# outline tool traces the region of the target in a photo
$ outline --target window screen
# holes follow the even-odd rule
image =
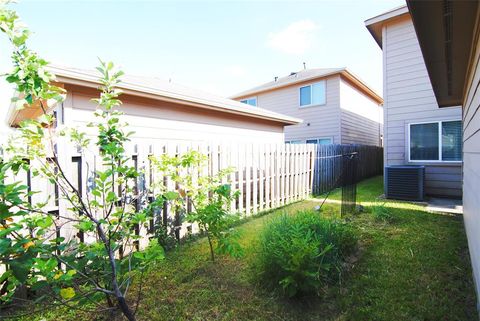
[[[439,138],[438,123],[430,123],[426,124],[412,124],[410,128],[410,160],[439,160]]]

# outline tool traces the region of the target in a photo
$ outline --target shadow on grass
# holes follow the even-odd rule
[[[247,220],[237,227],[241,234],[241,243],[245,250],[245,257],[238,259],[219,257],[216,263],[209,262],[208,246],[204,239],[189,243],[167,253],[167,258],[153,270],[143,276],[144,285],[140,293],[142,301],[138,314],[138,320],[264,320],[307,321],[338,320],[477,320],[467,244],[461,216],[450,216],[428,213],[420,206],[407,203],[388,202],[384,204],[393,218],[392,223],[376,220],[373,211],[378,196],[383,193],[381,176],[365,181],[358,185],[359,199],[365,207],[364,213],[346,216],[358,234],[360,253],[352,263],[349,272],[343,275],[339,283],[324,288],[320,297],[306,297],[294,300],[288,300],[275,293],[260,288],[255,281],[252,265],[255,256],[259,233],[272,218],[285,213],[294,215],[298,210],[312,209],[319,204],[318,198],[290,205],[262,216]],[[339,204],[326,203],[319,215],[339,217]],[[46,320],[66,320],[60,312],[47,315]],[[134,287],[132,297],[136,297],[140,289]],[[85,321],[89,318],[76,317]],[[91,316],[94,321],[98,316]]]

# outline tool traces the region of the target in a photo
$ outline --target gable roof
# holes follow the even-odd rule
[[[383,103],[383,98],[356,76],[350,72],[347,68],[343,67],[344,68],[326,68],[306,69],[295,72],[287,76],[281,77],[275,80],[252,88],[229,97],[236,100],[237,99],[255,95],[263,92],[275,90],[311,80],[315,80],[335,75],[341,75],[351,82],[361,90],[368,96],[380,104]]]
[[[382,28],[385,23],[393,19],[401,16],[405,16],[409,15],[409,11],[407,5],[402,5],[404,6],[397,7],[371,18],[368,19],[364,22],[367,28],[379,46],[382,49]]]
[[[302,123],[301,119],[285,115],[260,108],[244,104],[240,102],[173,83],[156,78],[139,76],[123,75],[122,80],[116,87],[122,90],[124,94],[149,98],[157,100],[171,102],[226,113],[235,114],[258,119],[262,119],[287,125]],[[98,88],[100,84],[97,71],[50,65],[49,69],[56,77],[56,82],[93,88]],[[10,125],[15,118],[10,114],[8,121]],[[11,109],[10,113],[15,113]]]

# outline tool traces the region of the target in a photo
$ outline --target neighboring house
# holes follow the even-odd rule
[[[447,108],[440,108],[436,100],[423,58],[413,24],[407,7],[403,6],[369,19],[365,23],[372,36],[383,51],[384,107],[384,166],[411,164],[426,166],[426,194],[459,198],[462,194],[462,132],[461,127],[462,111],[460,105]]]
[[[480,6],[478,1],[415,1],[407,0],[417,34],[436,98],[441,110],[449,110],[449,106],[463,105],[463,213],[477,294],[477,307],[480,307],[479,293],[480,289],[480,93],[479,89],[480,85]]]
[[[134,131],[134,139],[154,142],[155,140],[170,141],[224,142],[233,143],[244,142],[273,143],[278,144],[284,141],[284,126],[301,123],[299,119],[255,107],[247,107],[242,103],[180,86],[154,78],[125,76],[118,86],[123,92],[120,99],[124,102],[120,108],[125,114],[124,119],[129,125],[129,130]],[[98,96],[98,76],[96,72],[69,68],[51,67],[51,71],[56,75],[58,84],[67,90],[67,97],[64,103],[56,109],[58,122],[70,126],[77,126],[81,127],[92,121],[92,111],[97,107],[90,99]],[[39,108],[31,107],[18,111],[12,105],[6,118],[8,124],[14,128],[21,120],[38,116],[41,112]]]
[[[242,92],[235,95],[231,98],[247,104],[303,119],[304,123],[285,127],[285,141],[293,143],[349,144],[381,145],[382,98],[345,68],[329,68],[327,69],[307,69],[292,73],[285,77],[277,78],[273,81]]]

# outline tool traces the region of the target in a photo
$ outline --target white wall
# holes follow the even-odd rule
[[[477,89],[480,84],[480,70],[478,66],[480,59],[480,44],[477,40],[474,44],[476,50],[470,65],[473,66],[467,88],[463,114],[464,141],[463,152],[464,157],[463,178],[463,203],[464,211],[463,215],[467,234],[472,265],[477,294],[477,306],[480,307],[480,300],[479,296],[480,292],[480,94]]]
[[[383,109],[374,101],[366,96],[360,91],[342,78],[340,82],[340,106],[342,115],[341,118],[341,136],[343,144],[363,144],[380,146],[380,129],[383,124]]]
[[[0,124],[0,145],[6,142],[9,136],[13,131],[7,124],[5,121],[1,121]]]
[[[216,112],[187,106],[144,100],[138,98],[122,96],[123,105],[119,109],[125,112],[123,118],[129,125],[128,129],[136,133],[132,136],[136,140],[168,140],[172,141],[233,142],[281,143],[284,141],[283,128],[282,124],[229,114]],[[65,124],[71,126],[83,126],[94,120],[92,115],[95,105],[90,101],[92,94],[69,90],[68,98],[64,104]]]
[[[403,17],[391,21],[383,27],[383,38],[384,88],[384,131],[385,165],[396,165],[408,163],[408,124],[414,122],[422,122],[446,120],[460,120],[462,114],[461,107],[439,108],[435,98],[420,48],[412,22],[409,17]],[[426,168],[426,191],[430,194],[461,197],[462,193],[461,187],[462,173],[461,163],[454,164],[440,163],[442,164],[422,163]]]

